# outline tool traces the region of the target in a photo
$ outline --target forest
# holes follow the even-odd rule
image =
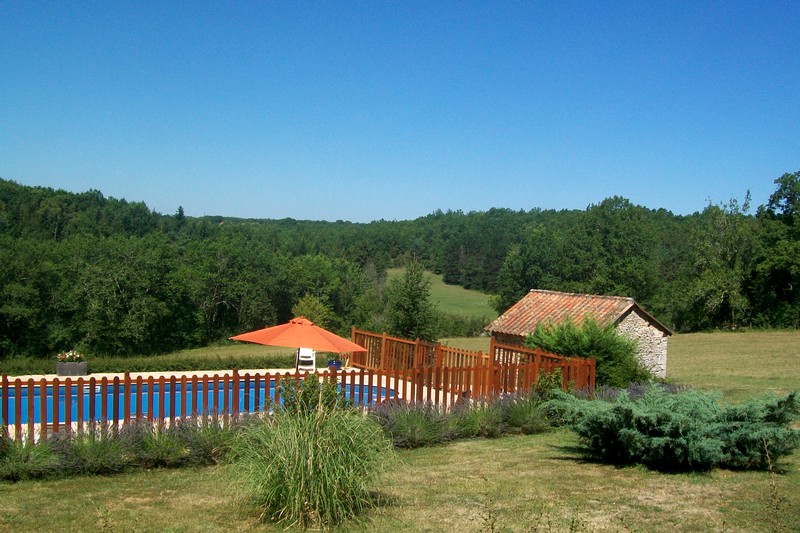
[[[135,355],[160,353],[217,342],[239,332],[282,322],[307,309],[324,318],[328,328],[347,334],[351,325],[366,329],[392,332],[391,306],[403,297],[402,288],[386,280],[386,268],[410,265],[442,274],[446,282],[492,294],[495,308],[501,313],[532,288],[633,297],[658,319],[678,332],[745,328],[797,328],[800,324],[800,171],[776,178],[774,193],[753,210],[749,194],[686,216],[639,206],[622,197],[610,197],[583,210],[514,210],[494,208],[484,212],[438,211],[414,220],[362,223],[185,216],[182,206],[173,215],[154,212],[145,203],[105,197],[99,190],[78,193],[22,185],[0,178],[0,357],[50,357],[54,352],[76,348],[91,354]],[[460,335],[460,316],[433,314],[431,335]]]

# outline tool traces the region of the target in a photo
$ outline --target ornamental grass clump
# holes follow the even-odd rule
[[[187,463],[189,452],[187,445],[180,437],[180,429],[169,427],[162,423],[152,423],[148,421],[134,421],[122,427],[118,435],[124,448],[134,463],[146,468],[179,467]]]
[[[221,416],[213,415],[177,419],[169,432],[185,446],[186,453],[182,461],[188,465],[208,465],[221,463],[230,455],[236,432],[240,430],[243,424],[248,423],[247,419],[225,423]]]
[[[640,464],[662,471],[705,471],[716,467],[733,468],[766,468],[770,460],[789,454],[800,445],[800,431],[791,428],[790,424],[800,411],[795,392],[780,400],[769,398],[754,399],[742,406],[720,407],[717,394],[692,390],[671,393],[660,387],[653,386],[646,389],[642,397],[635,399],[623,390],[611,401],[583,400],[559,391],[547,404],[549,410],[580,436],[588,454],[605,461],[617,464]]]
[[[471,404],[467,402],[456,407],[450,415],[450,420],[454,435],[459,438],[471,438],[475,437],[496,438],[502,435],[506,430],[503,411],[496,402],[477,402]]]
[[[288,527],[327,528],[355,518],[377,505],[376,483],[392,456],[391,444],[375,421],[355,410],[322,406],[316,409],[303,411],[279,410],[272,419],[248,425],[237,438],[235,445],[235,477],[244,490],[245,497],[258,509],[262,520],[280,523]]]
[[[546,431],[550,425],[543,404],[543,400],[539,393],[533,391],[509,395],[499,399],[496,403],[502,415],[506,431],[512,433],[533,434]]]
[[[20,481],[40,478],[55,475],[59,470],[59,460],[50,443],[46,441],[35,444],[11,441],[6,448],[3,455],[0,459],[0,479],[10,481]]]
[[[129,465],[125,450],[115,430],[107,424],[99,423],[81,431],[59,433],[49,438],[52,447],[59,459],[59,470],[62,475],[107,475],[122,472]]]
[[[441,444],[450,440],[454,437],[451,425],[446,415],[435,405],[430,402],[385,402],[373,408],[372,415],[391,439],[394,446],[398,448],[410,449]]]

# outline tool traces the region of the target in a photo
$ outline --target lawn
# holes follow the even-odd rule
[[[576,436],[567,430],[561,429],[541,435],[467,440],[440,447],[399,452],[399,465],[386,475],[381,491],[386,503],[359,524],[350,524],[341,531],[734,531],[799,531],[800,525],[800,451],[778,463],[781,473],[717,470],[702,474],[661,474],[638,467],[618,468],[585,460],[578,451]],[[194,469],[144,471],[111,477],[0,484],[0,530],[17,531],[281,531],[273,526],[263,525],[237,501],[226,466]],[[800,332],[681,334],[670,339],[668,374],[671,380],[724,391],[737,401],[756,394],[800,388]],[[775,496],[784,499],[775,512]]]
[[[709,531],[773,531],[776,518],[787,532],[800,528],[797,495],[800,491],[800,453],[796,453],[783,464],[790,472],[777,476],[778,495],[787,497],[778,516],[770,510],[772,487],[769,473],[719,470],[704,474],[664,475],[636,467],[620,468],[587,462],[575,451],[576,438],[565,429],[541,435],[471,440],[440,447],[401,452],[399,468],[387,475],[381,492],[387,503],[360,524],[348,524],[342,531]],[[15,531],[248,531],[281,531],[277,527],[261,524],[236,501],[225,466],[197,469],[145,471],[106,478],[85,478],[0,485],[3,506],[0,530]]]

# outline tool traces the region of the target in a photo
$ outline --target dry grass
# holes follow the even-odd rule
[[[443,448],[417,450],[403,454],[405,467],[393,475],[387,484],[389,496],[402,504],[381,509],[366,529],[377,531],[480,531],[491,514],[497,530],[510,531],[625,531],[770,531],[768,491],[770,486],[769,473],[760,472],[735,472],[720,470],[705,474],[664,475],[637,467],[623,468],[585,462],[575,449],[577,441],[571,433],[560,430],[546,435],[460,442]],[[800,489],[800,452],[785,463],[793,470],[779,480],[784,494],[797,494]],[[785,507],[784,527],[790,531],[800,526],[796,499]]]
[[[770,473],[719,470],[706,474],[661,474],[636,467],[622,468],[586,462],[575,448],[577,440],[571,432],[560,430],[545,435],[462,441],[448,446],[400,452],[400,466],[387,476],[381,491],[386,504],[359,524],[349,524],[340,531],[455,531],[464,532],[493,531],[708,531],[754,532],[774,530],[770,507]],[[259,524],[255,515],[239,505],[229,483],[226,467],[147,471],[106,478],[80,478],[55,481],[0,484],[0,497],[3,501],[0,531],[279,531],[274,526]],[[800,491],[800,453],[796,453],[781,465],[789,472],[777,476],[778,490],[787,497],[780,519],[784,532],[800,529],[797,495]]]
[[[800,331],[787,331],[757,332],[740,333],[700,333],[676,335],[669,339],[669,346],[667,376],[671,381],[689,384],[697,388],[722,391],[727,400],[740,401],[755,394],[770,393],[781,395],[800,389]]]

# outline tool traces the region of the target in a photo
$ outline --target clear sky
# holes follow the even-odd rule
[[[687,214],[752,192],[754,206],[766,203],[777,177],[800,169],[800,1],[594,1],[572,2],[452,1],[86,2],[0,1],[0,178],[77,192],[94,189],[171,214],[182,204],[187,215],[357,221],[413,219],[439,209],[486,210],[492,207],[582,209],[616,194],[641,205]]]

